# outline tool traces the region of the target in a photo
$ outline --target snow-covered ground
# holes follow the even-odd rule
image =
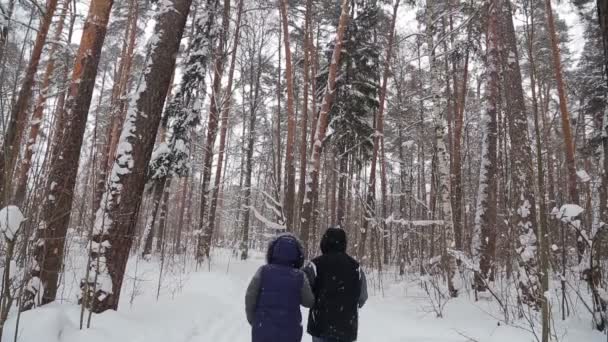
[[[260,254],[243,263],[226,252],[219,252],[212,263],[199,270],[179,271],[178,261],[164,267],[166,275],[162,282],[159,297],[157,301],[159,265],[158,260],[148,262],[132,260],[129,266],[130,275],[125,284],[121,305],[118,312],[109,312],[93,316],[90,329],[79,330],[80,307],[74,304],[80,275],[74,274],[65,279],[63,293],[64,301],[24,313],[21,317],[17,337],[19,342],[243,342],[250,341],[250,334],[244,311],[244,292],[250,278],[263,260]],[[443,318],[437,318],[430,308],[429,300],[416,281],[397,281],[394,276],[385,276],[383,282],[384,291],[379,291],[375,277],[371,275],[372,296],[360,313],[360,341],[389,342],[462,342],[469,341],[492,342],[523,342],[535,340],[524,320],[510,325],[503,324],[494,304],[488,300],[475,302],[466,295],[445,305]],[[606,336],[591,330],[588,314],[582,311],[563,322],[556,319],[559,341],[586,342],[606,341]],[[16,317],[12,317],[6,324],[3,341],[14,341]],[[302,341],[310,341],[310,337],[305,335]],[[68,264],[67,269],[78,265]]]

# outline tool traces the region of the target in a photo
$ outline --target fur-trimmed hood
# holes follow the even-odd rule
[[[295,235],[289,233],[285,233],[279,235],[271,240],[268,247],[266,255],[266,260],[268,264],[276,264],[298,268],[302,268],[304,261],[304,254],[302,245]]]

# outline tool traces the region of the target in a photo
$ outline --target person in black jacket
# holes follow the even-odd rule
[[[322,255],[312,260],[304,269],[312,288],[315,298],[315,302],[309,313],[307,332],[313,337],[313,342],[356,342],[358,329],[358,309],[364,305],[368,297],[366,280],[365,275],[358,262],[346,253],[347,240],[345,231],[339,228],[328,228],[321,240],[321,246]]]

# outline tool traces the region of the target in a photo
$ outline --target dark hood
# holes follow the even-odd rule
[[[294,234],[285,233],[274,238],[269,244],[266,255],[266,260],[268,264],[276,264],[298,268],[302,268],[304,261],[304,257],[303,248],[300,242]]]
[[[344,230],[340,228],[328,228],[324,234],[321,240],[320,247],[323,254],[333,253],[340,252],[346,252],[347,243],[347,239],[346,234]]]

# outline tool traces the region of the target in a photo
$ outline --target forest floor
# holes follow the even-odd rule
[[[72,272],[64,279],[61,293],[64,300],[21,314],[17,337],[20,342],[250,342],[250,330],[245,318],[244,307],[244,294],[250,278],[263,262],[262,254],[257,254],[248,261],[242,262],[224,250],[214,255],[214,261],[198,270],[181,266],[179,260],[163,265],[164,277],[158,292],[159,260],[129,262],[129,273],[123,289],[121,306],[117,312],[106,312],[92,317],[90,329],[79,330],[80,307],[75,304],[80,275]],[[360,341],[389,342],[521,342],[536,341],[525,318],[507,325],[500,321],[502,317],[495,303],[487,299],[476,302],[466,294],[447,303],[443,310],[443,318],[437,318],[429,299],[417,280],[397,280],[395,275],[384,275],[383,285],[379,287],[377,275],[370,274],[371,298],[360,313]],[[606,336],[591,330],[589,314],[581,309],[564,322],[556,319],[558,341],[587,342],[607,341]],[[14,341],[16,317],[12,316],[6,324],[2,342]],[[67,260],[66,269],[84,269],[72,261]],[[302,341],[310,341],[310,336],[305,335]],[[303,309],[303,316],[306,321],[307,310]]]

